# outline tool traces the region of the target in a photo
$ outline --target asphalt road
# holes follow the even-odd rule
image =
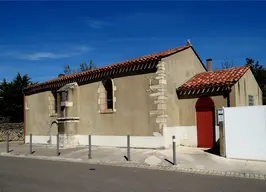
[[[62,192],[60,191],[69,192],[90,192],[94,191],[109,192],[130,192],[134,191],[139,192],[162,192],[166,191],[191,192],[229,192],[236,191],[247,192],[266,191],[266,181],[215,176],[197,175],[182,173],[141,169],[106,166],[84,164],[80,163],[72,163],[38,160],[7,157],[0,157],[0,192],[48,192]]]

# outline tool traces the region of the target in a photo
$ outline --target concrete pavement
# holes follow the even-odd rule
[[[199,191],[200,192],[211,192],[215,191],[220,192],[224,191],[229,192],[237,191],[246,192],[254,191],[259,192],[264,192],[266,188],[266,182],[262,180],[256,180],[240,178],[224,177],[191,174],[185,173],[140,169],[86,164],[62,162],[37,160],[20,158],[0,157],[0,192],[12,192],[16,191],[25,192],[45,192],[49,191],[54,192],[71,192],[75,191],[84,192],[100,191],[117,192],[135,192],[139,191],[152,192],[170,191],[191,192]]]
[[[100,164],[133,167],[142,167],[144,168],[164,170],[190,172],[204,174],[228,176],[244,177],[249,178],[266,179],[266,162],[261,162],[238,160],[227,159],[211,154],[205,152],[201,149],[185,147],[177,147],[177,165],[175,166],[171,165],[172,157],[172,149],[164,150],[136,149],[131,149],[131,161],[127,162],[124,156],[126,156],[127,152],[125,148],[103,147],[92,146],[92,159],[88,160],[88,147],[83,147],[67,149],[60,149],[60,157],[56,157],[56,150],[55,146],[34,145],[32,149],[36,152],[29,156],[29,146],[21,143],[10,143],[10,150],[14,150],[8,154],[5,153],[5,143],[0,143],[0,151],[1,155],[14,155],[18,157],[25,157],[52,160],[56,160]]]

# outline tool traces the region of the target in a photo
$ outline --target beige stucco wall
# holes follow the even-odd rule
[[[188,122],[184,119],[188,117],[189,121],[187,124],[193,124],[194,119],[191,120],[192,114],[194,110],[194,107],[195,99],[184,100],[180,100],[177,98],[176,89],[178,87],[194,76],[195,74],[206,71],[205,70],[200,61],[194,52],[191,48],[190,48],[183,51],[168,57],[162,60],[167,64],[165,65],[167,76],[166,75],[167,83],[167,92],[168,90],[167,97],[168,97],[167,102],[167,111],[168,117],[167,122],[167,126],[171,127],[172,126],[178,126],[186,122]],[[189,117],[185,115],[188,113]]]
[[[196,126],[196,112],[195,105],[198,98],[184,99],[178,99],[176,92],[176,88],[184,83],[198,73],[205,72],[205,70],[200,61],[194,52],[191,48],[173,55],[164,59],[166,63],[167,79],[167,87],[168,91],[167,96],[168,96],[167,105],[167,111],[168,115],[167,124],[168,127],[179,126]],[[216,113],[218,108],[224,107],[228,106],[228,100],[221,95],[219,96],[211,96],[215,105],[215,119],[217,123],[217,117]],[[235,95],[234,90],[232,90],[230,94],[230,106],[235,106]]]
[[[178,126],[195,126],[196,124],[196,110],[195,106],[198,99],[199,98],[195,98],[191,99],[183,99],[179,100],[179,118],[180,120]],[[227,105],[227,98],[225,98],[222,96],[211,96],[211,98],[213,101],[215,106],[214,110],[215,116],[215,122],[217,122],[217,109],[228,106]]]
[[[234,93],[235,91],[235,96],[236,106],[248,106],[248,95],[250,95],[254,96],[254,105],[262,105],[262,92],[257,83],[254,76],[251,71],[250,68],[240,79],[233,87]]]
[[[49,91],[48,91],[36,94],[27,96],[25,96],[25,100],[26,104],[25,109],[26,117],[25,121],[26,127],[26,135],[32,134],[35,135],[50,135],[50,130],[52,135],[56,135],[57,133],[57,127],[54,123],[52,126],[52,122],[56,120],[56,117],[51,117],[49,114],[51,113],[51,109],[49,109],[50,103],[49,97],[51,100],[53,97],[52,93]]]
[[[129,134],[135,136],[152,136],[154,132],[159,132],[159,127],[155,120],[156,117],[150,115],[150,111],[156,109],[156,105],[153,103],[153,99],[149,96],[151,93],[147,91],[149,88],[149,81],[147,78],[155,75],[151,73],[147,74],[144,74],[117,78],[113,79],[113,83],[116,88],[114,92],[114,96],[116,100],[115,105],[116,112],[108,114],[101,114],[99,111],[99,106],[98,102],[99,96],[98,89],[101,83],[102,82],[97,82],[79,86],[72,89],[70,89],[69,101],[73,101],[73,107],[68,107],[64,115],[71,117],[79,117],[79,122],[68,122],[69,127],[64,129],[71,129],[70,131],[76,130],[75,134],[86,135],[125,135]],[[27,134],[42,135],[50,135],[50,129],[52,129],[52,135],[57,134],[57,128],[55,124],[51,126],[52,122],[56,120],[55,116],[50,116],[52,106],[51,105],[53,96],[51,92],[49,91],[26,96],[26,101],[28,109],[26,111],[26,124]]]
[[[147,91],[149,88],[149,81],[146,77],[150,77],[154,74],[143,74],[141,75],[129,76],[113,79],[114,86],[117,88],[113,95],[116,99],[115,106],[116,112],[109,114],[103,114],[99,113],[98,96],[98,92],[97,92],[101,82],[98,82],[85,85],[79,87],[80,116],[80,118],[78,134],[111,135],[126,135],[128,134],[136,136],[152,136],[153,132],[158,132],[158,127],[155,122],[155,118],[148,113],[153,109],[154,105]]]

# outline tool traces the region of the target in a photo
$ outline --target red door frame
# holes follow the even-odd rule
[[[214,108],[215,108],[213,100],[209,97],[205,96],[206,97],[200,97],[197,101],[195,107],[196,109],[197,135],[198,147],[206,147],[211,148],[214,146],[215,140],[215,113]],[[199,116],[203,116],[208,119],[205,119],[211,121],[211,123],[204,123],[204,120],[200,119],[202,120],[197,119]],[[210,142],[208,137],[212,137],[212,142]],[[204,129],[203,130],[202,126],[209,126]],[[201,125],[198,124],[198,122],[201,122]],[[208,135],[206,140],[206,134]]]

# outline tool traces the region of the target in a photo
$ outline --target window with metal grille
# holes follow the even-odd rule
[[[250,95],[248,95],[248,102],[249,106],[253,106],[254,104],[254,96]]]

